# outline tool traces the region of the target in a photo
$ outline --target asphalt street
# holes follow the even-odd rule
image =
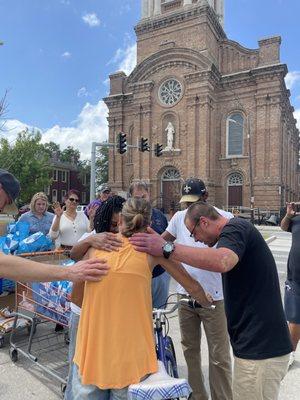
[[[54,400],[62,398],[60,386],[60,383],[49,376],[40,370],[30,361],[21,356],[15,365],[11,361],[8,352],[8,343],[6,340],[6,346],[0,350],[0,399],[15,400],[27,399],[29,400],[33,399]],[[283,289],[285,279],[287,258],[291,243],[291,235],[282,231],[278,228],[265,228],[260,228],[264,237],[276,236],[276,239],[272,241],[269,245],[276,261],[281,288]],[[296,362],[289,371],[281,385],[280,400],[298,400],[300,396],[300,345],[296,355]],[[170,334],[173,338],[176,350],[177,360],[181,377],[187,377],[187,372],[183,355],[180,343],[180,334],[178,324],[178,319],[176,313],[169,318],[170,328]],[[44,365],[49,365],[53,366],[59,363],[63,363],[63,359],[67,348],[63,348],[60,350],[54,349],[43,355],[42,361]],[[203,332],[202,349],[203,372],[207,383],[208,381],[208,355],[205,335]],[[170,293],[175,291],[176,286],[175,282],[171,282]],[[54,355],[54,350],[58,351],[57,355]],[[50,329],[52,333],[54,325]]]

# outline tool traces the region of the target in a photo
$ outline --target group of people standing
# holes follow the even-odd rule
[[[290,257],[285,296],[285,315],[282,303],[275,261],[265,241],[253,225],[207,203],[208,192],[204,182],[196,178],[189,178],[182,187],[182,211],[178,211],[169,222],[161,212],[150,207],[148,186],[142,181],[131,184],[128,201],[118,196],[111,196],[108,188],[107,198],[98,204],[91,204],[84,219],[76,210],[79,198],[75,191],[69,191],[64,209],[57,205],[49,228],[50,236],[63,247],[71,249],[71,256],[76,260],[89,259],[101,261],[108,269],[97,282],[74,285],[72,296],[72,310],[70,322],[70,373],[65,399],[126,399],[128,386],[157,371],[157,366],[152,328],[152,307],[163,307],[167,301],[170,275],[179,283],[177,290],[179,299],[190,296],[203,305],[214,303],[215,308],[190,308],[184,304],[179,305],[179,322],[183,350],[188,369],[188,379],[193,391],[191,400],[208,400],[209,396],[206,390],[201,367],[201,328],[206,332],[209,356],[209,386],[212,400],[274,400],[278,398],[280,383],[287,371],[290,355],[299,342],[299,268],[294,254],[300,218],[288,207],[281,227],[293,233],[293,244]],[[32,230],[49,225],[46,198],[39,193],[32,200],[30,212],[21,219],[32,221]],[[233,373],[231,363],[231,347],[234,355]]]

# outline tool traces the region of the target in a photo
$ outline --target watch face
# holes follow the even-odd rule
[[[182,95],[182,91],[183,92],[181,83],[175,79],[169,79],[166,81],[160,86],[159,91],[159,98],[162,103],[166,106],[172,106],[176,104],[180,99]]]
[[[173,249],[173,245],[169,243],[166,243],[164,246],[164,251],[169,252],[171,252]]]

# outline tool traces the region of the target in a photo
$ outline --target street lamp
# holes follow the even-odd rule
[[[251,119],[247,118],[247,134],[248,144],[249,164],[249,176],[250,196],[250,215],[251,215],[250,219],[253,224],[254,224],[254,199],[253,180],[253,176],[252,155],[251,136],[250,131],[251,133],[250,124],[250,120]],[[242,124],[237,121],[233,119],[229,118],[228,121],[238,125],[244,129],[246,124]]]

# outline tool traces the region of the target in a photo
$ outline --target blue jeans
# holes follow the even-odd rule
[[[166,272],[164,272],[164,273],[152,279],[152,307],[155,308],[165,308],[165,307],[169,293],[170,275]]]
[[[72,370],[72,400],[127,400],[128,387],[121,389],[107,389],[103,390],[94,385],[82,385],[77,365],[73,363]]]
[[[72,387],[73,359],[75,354],[76,344],[76,339],[77,333],[80,317],[81,316],[71,311],[69,322],[69,341],[70,339],[68,352],[69,372],[67,384],[67,385],[64,397],[64,400],[72,400],[73,398],[72,391]]]

